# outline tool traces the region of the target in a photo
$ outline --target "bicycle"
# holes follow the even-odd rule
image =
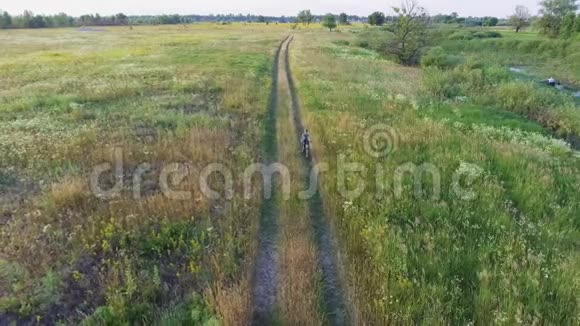
[[[310,143],[306,142],[304,142],[303,145],[302,153],[304,154],[306,159],[308,159],[310,156]]]

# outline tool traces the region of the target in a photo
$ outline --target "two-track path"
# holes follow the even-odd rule
[[[337,262],[337,253],[334,243],[334,238],[328,224],[329,222],[326,217],[322,198],[319,189],[319,185],[316,185],[316,192],[309,200],[309,211],[317,249],[318,265],[322,275],[322,280],[324,305],[326,317],[331,325],[344,325],[348,324],[344,295],[339,278]],[[291,71],[289,53],[289,46],[293,39],[291,38],[286,47],[286,51],[283,51],[286,71],[291,98],[291,105],[296,135],[297,148],[301,148],[300,137],[305,128],[302,119],[299,97]],[[312,155],[307,158],[303,156],[303,167],[307,173],[304,181],[305,189],[309,189],[310,185],[310,171],[312,171],[316,164],[314,157]]]
[[[252,324],[257,325],[264,325],[272,323],[274,309],[276,298],[278,279],[278,254],[277,250],[278,230],[277,192],[275,185],[272,189],[270,198],[263,198],[261,213],[257,256],[253,279],[253,309]],[[278,87],[280,54],[283,45],[288,41],[287,37],[279,46],[275,53],[272,73],[271,90],[268,103],[263,142],[264,164],[271,164],[278,161],[277,135]]]
[[[289,304],[279,292],[282,289],[292,288],[293,284],[280,284],[281,278],[286,282],[303,278],[281,277],[290,273],[301,274],[316,273],[320,275],[305,276],[321,280],[320,298],[316,298],[321,304],[320,314],[324,323],[332,325],[349,325],[344,296],[339,278],[336,250],[325,212],[322,198],[316,185],[317,192],[304,204],[305,211],[295,208],[293,214],[302,214],[307,227],[313,236],[304,238],[311,244],[315,253],[307,259],[301,258],[302,262],[312,259],[311,265],[316,265],[315,270],[304,265],[291,267],[293,271],[280,270],[280,251],[287,253],[287,248],[280,248],[280,242],[284,244],[302,241],[301,234],[290,237],[301,238],[288,241],[280,241],[281,227],[288,227],[288,221],[283,218],[279,220],[279,204],[281,200],[274,182],[273,197],[263,200],[259,234],[260,238],[253,281],[253,325],[265,325],[275,323],[279,319],[274,315],[278,311],[292,311],[292,309],[277,308],[277,304]],[[305,158],[300,153],[300,136],[304,128],[297,89],[291,72],[289,50],[294,36],[289,36],[281,44],[275,54],[270,97],[264,137],[264,163],[271,164],[278,161],[279,157],[292,162],[279,162],[295,166],[300,170],[299,175],[305,177],[291,181],[300,183],[298,188],[309,189],[309,181],[310,172],[316,164],[313,158]],[[279,132],[294,134],[295,141],[283,141],[286,135]],[[280,111],[288,113],[289,120],[284,118]],[[283,153],[294,153],[295,157],[289,157]],[[289,123],[278,129],[281,123]],[[307,324],[319,324],[313,320]],[[304,271],[295,271],[301,267]],[[286,270],[289,265],[284,265]],[[279,320],[284,324],[285,320]]]

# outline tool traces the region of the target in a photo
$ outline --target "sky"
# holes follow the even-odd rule
[[[75,16],[90,13],[98,13],[104,15],[108,15],[122,12],[129,15],[151,14],[219,14],[237,13],[246,14],[258,14],[270,16],[292,16],[302,9],[310,9],[315,14],[324,14],[329,12],[337,14],[343,12],[355,15],[366,16],[375,11],[382,11],[388,14],[393,12],[390,8],[399,4],[401,0],[291,0],[287,1],[273,0],[211,0],[207,1],[195,0],[165,0],[161,1],[147,0],[94,0],[90,1],[82,0],[1,0],[0,9],[15,15],[29,9],[38,14],[54,14],[62,12]],[[539,0],[418,0],[419,4],[427,9],[430,14],[458,12],[462,16],[488,16],[507,17],[513,12],[516,5],[526,5],[532,13],[537,13]]]

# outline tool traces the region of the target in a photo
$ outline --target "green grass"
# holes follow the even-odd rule
[[[546,130],[564,138],[580,134],[580,112],[577,107],[578,101],[567,91],[560,91],[543,85],[529,76],[522,77],[518,75],[510,73],[507,67],[488,63],[484,60],[480,61],[475,57],[465,62],[454,66],[440,64],[441,68],[425,67],[424,72],[423,86],[426,91],[426,101],[428,107],[429,96],[434,97],[440,101],[455,101],[460,100],[474,106],[491,109],[492,113],[499,111],[508,111],[519,115],[523,119],[528,119],[542,125]],[[439,57],[444,57],[445,53],[439,53]]]
[[[484,324],[514,324],[519,323],[574,324],[579,312],[575,294],[578,290],[578,228],[580,201],[571,195],[578,192],[580,166],[579,155],[563,141],[552,136],[554,130],[574,130],[580,121],[571,98],[515,79],[495,56],[506,60],[515,53],[506,46],[500,50],[484,50],[491,43],[505,40],[474,40],[442,46],[449,55],[469,55],[464,62],[444,69],[403,68],[383,60],[365,61],[345,56],[339,57],[325,48],[360,43],[360,35],[354,34],[351,39],[342,35],[312,31],[297,38],[293,61],[308,126],[311,130],[317,159],[330,165],[322,180],[324,198],[342,247],[352,309],[357,324],[465,324],[473,322]],[[365,133],[378,123],[391,127],[390,141],[395,148],[390,155],[378,158],[369,155],[363,146]],[[410,163],[415,165],[432,164],[441,179],[441,196],[433,197],[434,179],[428,175],[416,179],[406,175],[401,194],[394,190],[396,170]],[[366,167],[366,172],[347,173],[346,184],[351,190],[363,180],[367,187],[360,196],[349,198],[341,195],[338,159],[339,154]],[[454,189],[454,176],[458,171],[473,177],[470,187],[474,196],[464,200]],[[541,58],[530,61],[523,55],[513,57],[529,65],[540,64]],[[422,197],[415,196],[416,181],[425,188]],[[377,186],[376,171],[382,171],[383,182]],[[377,191],[384,187],[382,196],[377,198]]]
[[[17,206],[0,206],[0,214],[8,214],[10,223],[1,226],[0,273],[0,322],[27,321],[79,323],[85,316],[87,324],[114,323],[205,323],[213,326],[219,318],[226,324],[248,318],[248,273],[255,245],[259,199],[242,200],[241,184],[235,184],[237,197],[229,202],[210,200],[202,195],[195,177],[208,163],[228,164],[237,175],[246,166],[259,159],[259,149],[249,144],[260,144],[273,52],[286,32],[287,26],[258,27],[241,25],[224,26],[201,24],[186,26],[113,27],[97,33],[81,32],[76,29],[6,30],[0,32],[0,82],[3,86],[0,96],[0,197],[26,194]],[[99,199],[89,190],[89,175],[94,167],[112,159],[113,148],[122,148],[126,181],[119,197],[112,201]],[[160,193],[159,176],[164,164],[190,162],[192,171],[178,187],[194,191],[189,201],[171,200]],[[140,163],[150,163],[153,169],[145,174],[141,199],[132,198],[132,177]],[[214,179],[212,187],[219,190],[224,185]]]
[[[527,70],[535,76],[537,80],[542,80],[552,76],[568,84],[580,86],[580,66],[577,59],[580,54],[580,43],[575,40],[554,40],[544,38],[535,33],[526,32],[517,34],[510,31],[502,31],[503,38],[465,41],[455,40],[438,40],[434,41],[450,53],[454,53],[469,57],[475,57],[479,60],[488,64],[494,64],[506,67],[515,66],[525,66]]]
[[[496,110],[473,104],[447,104],[441,103],[419,112],[423,115],[428,116],[438,120],[447,120],[451,122],[459,122],[468,125],[484,125],[496,128],[501,128],[518,129],[524,131],[537,133],[545,135],[549,133],[540,125],[524,118],[517,114],[500,110]]]
[[[208,163],[224,163],[238,177],[249,164],[263,160],[262,146],[280,146],[280,154],[295,172],[299,170],[290,119],[277,117],[278,145],[263,133],[274,127],[267,114],[273,53],[289,30],[288,25],[203,24],[187,26],[114,27],[98,33],[82,33],[75,29],[11,30],[0,31],[0,153],[0,323],[18,322],[106,324],[233,324],[251,319],[251,274],[257,243],[261,201],[242,199],[242,181],[235,179],[233,200],[210,200],[202,195],[197,176]],[[568,95],[532,82],[551,73],[571,85],[578,85],[578,41],[545,40],[535,34],[501,31],[503,38],[478,38],[468,30],[433,30],[432,49],[423,67],[401,67],[381,55],[381,46],[388,35],[384,30],[353,25],[331,33],[316,25],[298,26],[290,51],[290,62],[300,99],[304,124],[311,132],[315,160],[329,164],[319,183],[326,215],[336,235],[347,304],[354,324],[576,324],[579,316],[580,244],[580,155],[561,138],[580,135],[580,115],[577,103]],[[304,214],[305,205],[295,200],[281,204],[283,280],[278,298],[289,305],[279,308],[281,318],[319,323],[324,319],[316,300],[320,289],[310,226]],[[89,190],[89,174],[96,165],[112,161],[114,148],[122,148],[126,179],[119,197],[113,200],[100,199]],[[194,191],[189,200],[170,200],[160,192],[158,180],[163,164],[188,162],[188,175],[176,189]],[[390,126],[391,154],[376,158],[364,146],[366,133],[377,125]],[[397,171],[410,165],[434,167],[437,177],[405,175],[396,190]],[[132,198],[132,176],[145,161],[153,168],[144,174],[143,197]],[[340,157],[367,168],[341,179]],[[359,196],[347,197],[343,186],[351,190],[363,180],[367,187]],[[508,72],[509,66],[523,66],[530,73],[524,77]],[[470,34],[471,40],[448,39],[454,33]],[[211,178],[211,188],[223,189],[223,180]],[[457,185],[472,191],[472,197],[458,191]],[[103,175],[102,183],[116,181],[109,175]],[[441,187],[438,197],[433,187],[439,179]],[[15,196],[19,203],[4,203]]]

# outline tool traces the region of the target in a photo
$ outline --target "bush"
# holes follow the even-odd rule
[[[369,47],[370,46],[368,41],[364,40],[360,40],[356,42],[357,46],[365,49],[368,49]]]
[[[497,66],[493,65],[495,66],[486,67],[485,70],[485,75],[488,83],[491,84],[497,84],[501,82],[507,81],[511,78],[510,74],[508,70],[501,66]]]
[[[356,44],[361,47],[381,53],[384,53],[386,49],[386,45],[393,39],[392,33],[385,31],[373,29],[369,29],[360,33],[357,40]]]
[[[422,67],[435,67],[443,69],[451,68],[456,66],[461,63],[461,59],[459,56],[455,56],[447,54],[441,47],[434,47],[429,49],[426,54],[422,57],[421,62]]]
[[[509,40],[490,40],[484,43],[479,44],[479,48],[488,47],[511,51],[521,51],[529,54],[533,54],[539,56],[564,57],[570,53],[574,53],[574,49],[570,47],[572,43],[570,41],[556,40],[550,40],[546,39],[542,40],[521,40],[511,39]],[[478,49],[474,45],[471,50]]]
[[[474,36],[472,37],[478,39],[493,38],[501,38],[502,36],[499,32],[493,31],[479,31],[481,32],[476,32],[472,34]]]
[[[532,53],[536,51],[542,43],[542,40],[531,40],[533,41],[523,42],[520,44],[519,45],[517,49],[520,51],[527,53]]]
[[[426,68],[424,74],[424,84],[428,92],[439,98],[446,98],[451,99],[460,96],[472,95],[473,96],[480,96],[489,92],[496,85],[509,80],[510,76],[507,70],[498,66],[494,66],[488,67],[476,61],[468,61],[457,66],[452,69],[445,70],[444,67],[438,66],[437,54],[441,55],[441,50],[433,49],[434,54],[428,54],[424,57],[423,66]]]
[[[490,99],[494,104],[501,108],[526,116],[553,131],[560,136],[580,135],[580,113],[570,99],[565,96],[550,89],[544,88],[539,88],[532,83],[511,82],[503,84],[498,87],[497,91]]]
[[[462,31],[457,31],[449,35],[448,38],[451,40],[471,40],[475,39],[496,38],[500,38],[502,37],[501,33],[494,31],[482,31],[464,30],[460,30]]]
[[[453,34],[457,32],[457,27],[454,25],[447,25],[449,24],[438,26],[435,28],[428,29],[429,37],[433,42],[438,44],[439,43],[444,40],[449,39],[449,37]]]
[[[423,75],[423,84],[426,89],[426,91],[435,97],[442,99],[449,98],[453,98],[461,94],[461,90],[458,83],[454,78],[452,71],[447,71],[440,69],[436,67],[427,67]]]
[[[338,40],[331,42],[334,43],[335,45],[342,46],[349,46],[350,44],[350,42],[346,40]]]
[[[496,93],[495,99],[498,105],[506,110],[530,116],[532,113],[536,114],[545,109],[547,105],[545,97],[538,94],[538,89],[529,83],[513,82],[499,85]]]

